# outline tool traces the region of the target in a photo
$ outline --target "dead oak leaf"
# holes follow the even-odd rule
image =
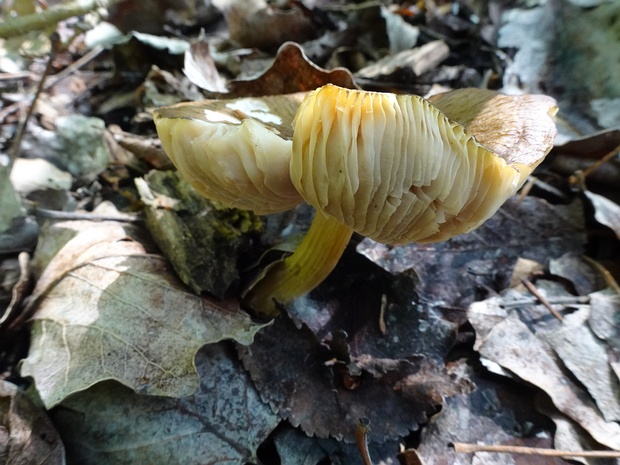
[[[203,344],[230,338],[244,344],[249,343],[260,326],[255,324],[233,304],[196,296],[188,291],[171,272],[166,261],[159,256],[146,254],[142,246],[127,235],[123,236],[115,224],[101,223],[82,230],[61,249],[51,261],[36,287],[32,307],[32,336],[29,354],[22,364],[21,375],[33,377],[38,391],[46,407],[52,407],[74,392],[80,391],[102,380],[114,379],[144,394],[179,397],[191,394],[199,387],[194,364],[194,355]],[[113,239],[110,243],[102,240],[106,231]],[[71,228],[71,224],[63,223],[56,228]]]

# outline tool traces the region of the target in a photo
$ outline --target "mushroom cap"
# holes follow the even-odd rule
[[[466,127],[450,119],[422,97],[352,90],[327,85],[308,95],[299,107],[294,124],[293,149],[290,172],[293,184],[307,202],[319,210],[338,219],[356,231],[377,241],[390,244],[441,241],[472,230],[489,218],[523,183],[531,171],[551,147],[547,146],[532,160],[506,160],[480,143]]]
[[[265,100],[251,99],[224,100],[213,103],[208,101],[182,104],[157,110],[154,115],[158,135],[165,151],[184,178],[205,197],[219,202],[225,206],[254,211],[259,214],[266,214],[289,210],[303,200],[290,181],[289,168],[291,155],[290,124],[292,114],[298,103],[285,103],[291,108],[285,108],[289,121],[271,112],[269,105],[275,103],[282,105],[281,99],[272,99]]]

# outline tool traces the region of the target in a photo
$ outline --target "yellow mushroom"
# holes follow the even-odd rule
[[[277,175],[259,177],[265,185],[258,189],[256,179],[248,183],[251,202],[238,201],[243,195],[237,184],[234,195],[215,197],[232,205],[267,213],[288,207],[288,202],[272,201],[278,207],[261,209],[255,205],[264,188],[269,194],[271,181],[278,177],[281,192],[294,203],[302,198],[316,209],[314,220],[304,239],[292,255],[268,268],[263,277],[245,294],[245,302],[262,314],[277,314],[277,302],[285,305],[316,287],[335,267],[354,231],[386,244],[442,241],[474,229],[490,217],[518,189],[551,148],[556,131],[552,118],[556,110],[553,99],[543,96],[508,97],[489,91],[472,89],[450,92],[433,99],[433,104],[417,96],[349,90],[328,84],[307,95],[295,113],[291,152],[274,150],[270,137],[265,137],[267,149],[257,152],[276,153]],[[183,124],[178,130],[170,129],[175,124],[156,114],[155,119],[164,146],[183,174],[196,184],[204,177],[210,187],[202,189],[206,196],[212,196],[231,180],[220,181],[223,175],[202,166],[206,158],[217,157],[219,166],[228,159],[219,155],[211,136],[202,136],[197,128],[188,129]],[[251,172],[266,163],[257,155],[254,169],[250,150],[241,157],[237,148],[243,127],[255,125],[244,120],[235,126],[235,135],[227,145],[236,170]],[[254,148],[262,144],[262,139],[254,138]],[[192,162],[179,160],[192,157]]]

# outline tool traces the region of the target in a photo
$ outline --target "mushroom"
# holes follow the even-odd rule
[[[432,103],[418,96],[351,90],[327,84],[307,95],[295,113],[291,152],[274,150],[279,181],[285,197],[298,201],[302,198],[317,210],[310,229],[293,254],[267,268],[262,276],[245,294],[244,301],[257,312],[268,315],[277,314],[277,303],[286,305],[320,284],[337,264],[354,231],[385,244],[425,243],[444,240],[475,229],[495,213],[504,202],[517,191],[551,148],[555,133],[555,125],[552,118],[556,111],[554,99],[544,96],[504,96],[491,91],[472,89],[449,92],[434,98]],[[215,196],[222,186],[231,183],[220,174],[230,169],[252,172],[252,155],[245,153],[241,165],[234,154],[229,165],[209,135],[203,135],[195,125],[168,120],[161,109],[154,117],[164,147],[183,175],[195,184],[205,182],[210,185],[202,192],[229,205],[270,213],[295,202],[274,202],[277,208],[257,208],[260,194],[275,177],[261,176],[263,187],[249,190],[247,204],[242,200],[241,184],[235,185],[235,195]],[[238,154],[237,147],[245,126],[254,127],[247,119],[228,130],[235,134],[226,145],[231,153]],[[219,170],[213,171],[204,164],[214,156]],[[263,139],[255,138],[252,145],[258,151]],[[267,163],[256,156],[255,165]],[[255,180],[247,185],[258,186]]]

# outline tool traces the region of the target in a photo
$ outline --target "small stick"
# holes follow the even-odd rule
[[[40,208],[35,208],[34,213],[37,217],[61,220],[77,220],[100,221],[113,221],[133,223],[139,223],[145,221],[140,216],[122,213],[111,215],[103,215],[87,212],[70,212],[51,210]]]
[[[564,297],[560,296],[558,297],[554,297],[547,299],[547,302],[552,305],[581,305],[588,304],[591,299],[589,296],[568,296]],[[534,297],[533,298],[529,298],[525,298],[512,300],[503,302],[501,305],[502,308],[511,308],[525,306],[535,304],[539,302],[539,299]]]
[[[552,457],[573,457],[596,458],[620,458],[620,451],[567,451],[543,448],[517,446],[497,445],[485,445],[462,443],[453,443],[452,445],[457,453],[493,452],[518,454],[527,455],[554,456]]]
[[[577,175],[572,175],[569,179],[570,184],[576,184],[582,179],[586,177],[603,164],[617,156],[620,149],[620,145],[617,146],[600,159],[598,160],[587,168],[583,170]]]
[[[556,310],[552,306],[546,298],[540,293],[532,282],[526,278],[522,278],[522,282],[525,286],[540,302],[542,304],[550,311],[550,313],[560,321],[563,321],[564,317]]]
[[[362,459],[363,465],[373,465],[369,453],[368,448],[368,444],[367,435],[370,430],[369,426],[370,422],[368,418],[363,417],[358,420],[356,428],[356,441],[357,447]]]

